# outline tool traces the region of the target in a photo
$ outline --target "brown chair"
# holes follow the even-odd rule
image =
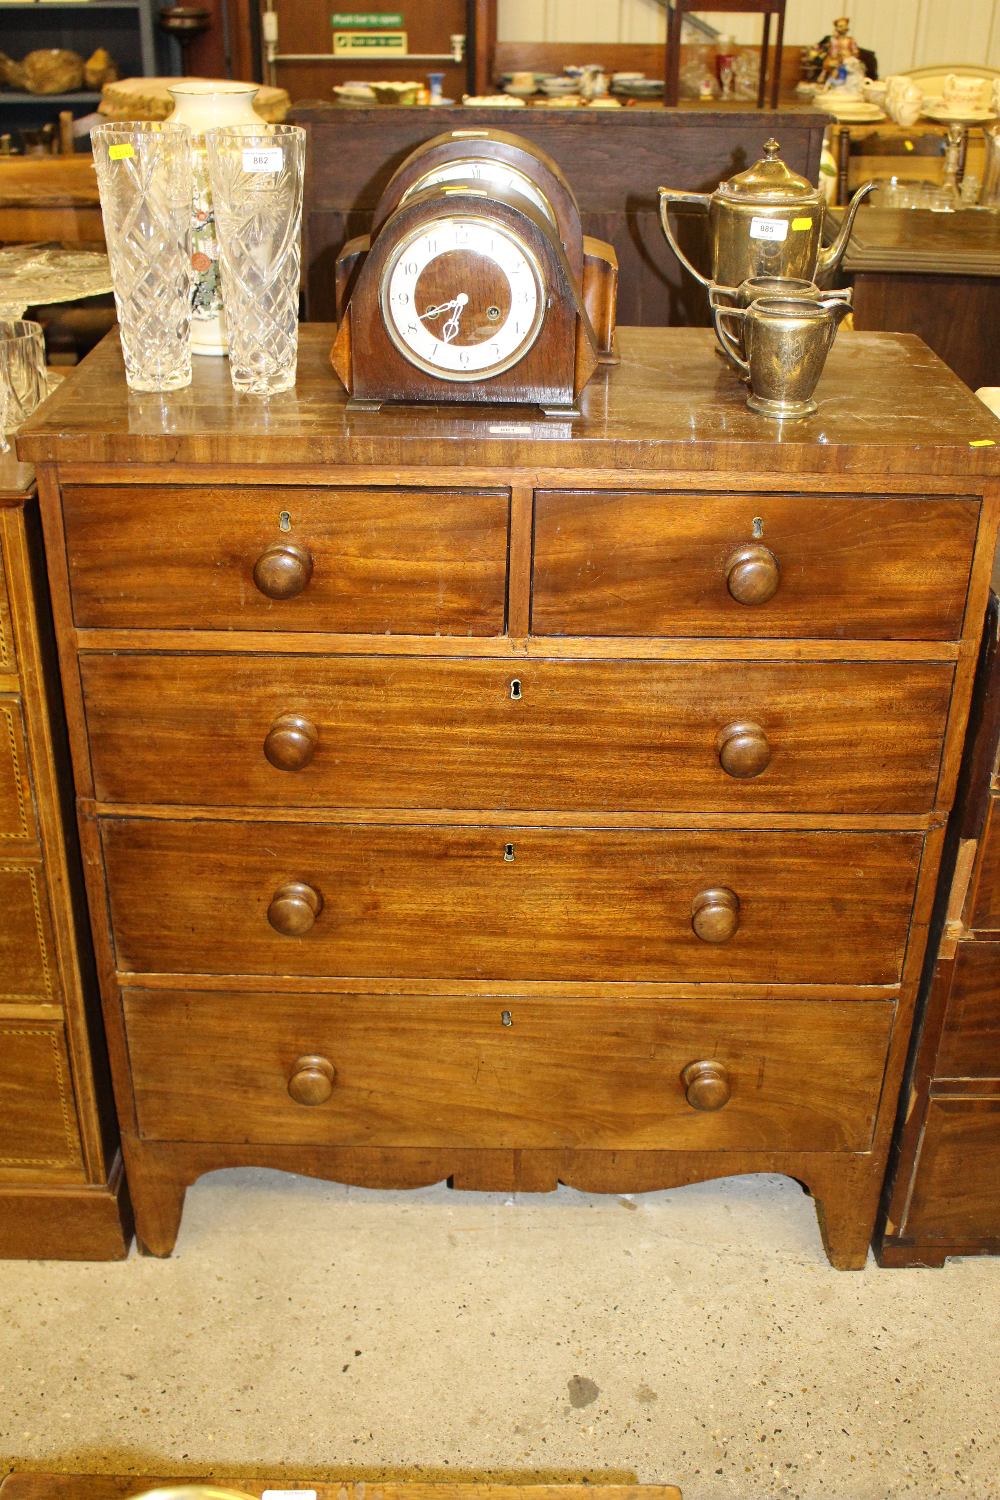
[[[664,102],[671,107],[679,103],[679,76],[681,56],[681,36],[683,17],[690,12],[708,13],[719,12],[760,13],[763,17],[763,28],[757,102],[758,109],[764,106],[768,68],[771,15],[778,15],[774,70],[771,79],[770,107],[775,110],[778,102],[786,0],[708,0],[672,0],[668,28]]]

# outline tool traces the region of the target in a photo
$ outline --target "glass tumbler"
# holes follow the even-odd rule
[[[35,322],[20,320],[0,320],[0,452],[7,452],[6,434],[13,431],[27,419],[45,397],[47,389],[44,335],[41,325]]]
[[[207,131],[205,137],[216,223],[229,341],[230,376],[235,390],[268,396],[291,388],[296,380],[301,225],[306,132],[297,125],[228,126]]]
[[[124,122],[102,122],[91,133],[127,383],[135,391],[164,391],[186,386],[191,382],[190,322],[192,149],[190,132],[185,126],[168,122]]]

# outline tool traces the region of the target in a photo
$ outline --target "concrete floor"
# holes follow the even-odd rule
[[[953,1261],[942,1271],[833,1272],[822,1256],[813,1203],[785,1178],[733,1179],[629,1199],[575,1193],[509,1198],[431,1190],[381,1194],[255,1170],[210,1175],[190,1190],[176,1254],[165,1262],[132,1256],[126,1264],[5,1263],[0,1268],[0,1474],[11,1467],[104,1472],[258,1474],[290,1478],[479,1477],[677,1482],[688,1500],[767,1496],[885,1500],[904,1495],[1000,1498],[1000,1259]]]

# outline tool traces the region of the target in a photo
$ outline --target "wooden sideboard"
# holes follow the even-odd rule
[[[927,1005],[901,1107],[884,1215],[875,1249],[883,1266],[941,1266],[951,1255],[1000,1252],[1000,600],[993,594],[990,601],[968,739],[943,866],[936,931],[939,936],[925,978]],[[1000,585],[1000,557],[994,583]]]
[[[973,210],[944,214],[928,210],[863,208],[858,215],[837,279],[853,286],[854,325],[858,330],[907,332],[918,335],[972,388],[1000,384],[1000,214]],[[844,211],[837,210],[830,214],[831,233],[835,232]]]
[[[33,473],[10,453],[0,456],[0,1257],[99,1259],[124,1257],[131,1239],[131,1225],[118,1142],[79,861],[66,740],[47,600]]]
[[[347,239],[369,232],[380,194],[399,164],[420,144],[448,130],[492,128],[516,133],[548,152],[566,174],[579,204],[584,232],[613,244],[619,262],[618,323],[633,325],[708,325],[710,318],[705,289],[684,270],[666,242],[660,225],[657,185],[712,192],[720,182],[756,162],[769,135],[778,138],[787,165],[816,182],[827,114],[800,106],[761,111],[745,105],[718,107],[592,109],[496,108],[353,109],[312,103],[295,105],[288,118],[308,126],[309,138],[303,226],[303,273],[307,315],[312,321],[336,317],[334,275],[336,256]],[[704,214],[681,214],[678,223],[684,246],[697,264],[708,265]]]
[[[327,364],[332,328],[304,326],[297,389],[262,405],[234,394],[223,362],[199,360],[191,388],[159,398],[127,393],[117,341],[105,340],[25,429],[19,445],[38,466],[91,905],[127,1166],[142,1245],[169,1254],[189,1182],[212,1168],[256,1163],[380,1187],[451,1182],[482,1189],[639,1191],[741,1172],[786,1172],[814,1192],[833,1264],[862,1266],[870,1240],[910,1031],[947,814],[954,794],[998,519],[997,422],[917,339],[851,334],[836,342],[812,419],[782,426],[753,415],[705,330],[621,330],[621,362],[594,377],[578,422],[495,408],[351,411]]]

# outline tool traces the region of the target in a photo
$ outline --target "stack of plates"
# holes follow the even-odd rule
[[[847,94],[840,90],[823,90],[816,93],[813,103],[832,114],[835,118],[845,123],[872,123],[884,120],[886,116],[884,111],[861,96],[857,95]]]
[[[622,97],[642,100],[656,98],[663,94],[665,86],[663,80],[652,79],[640,76],[616,75],[612,80],[611,89],[613,94]]]
[[[924,102],[922,110],[923,115],[935,122],[949,124],[956,123],[973,124],[982,123],[996,118],[996,111],[991,109],[947,109],[942,98],[928,97]]]

